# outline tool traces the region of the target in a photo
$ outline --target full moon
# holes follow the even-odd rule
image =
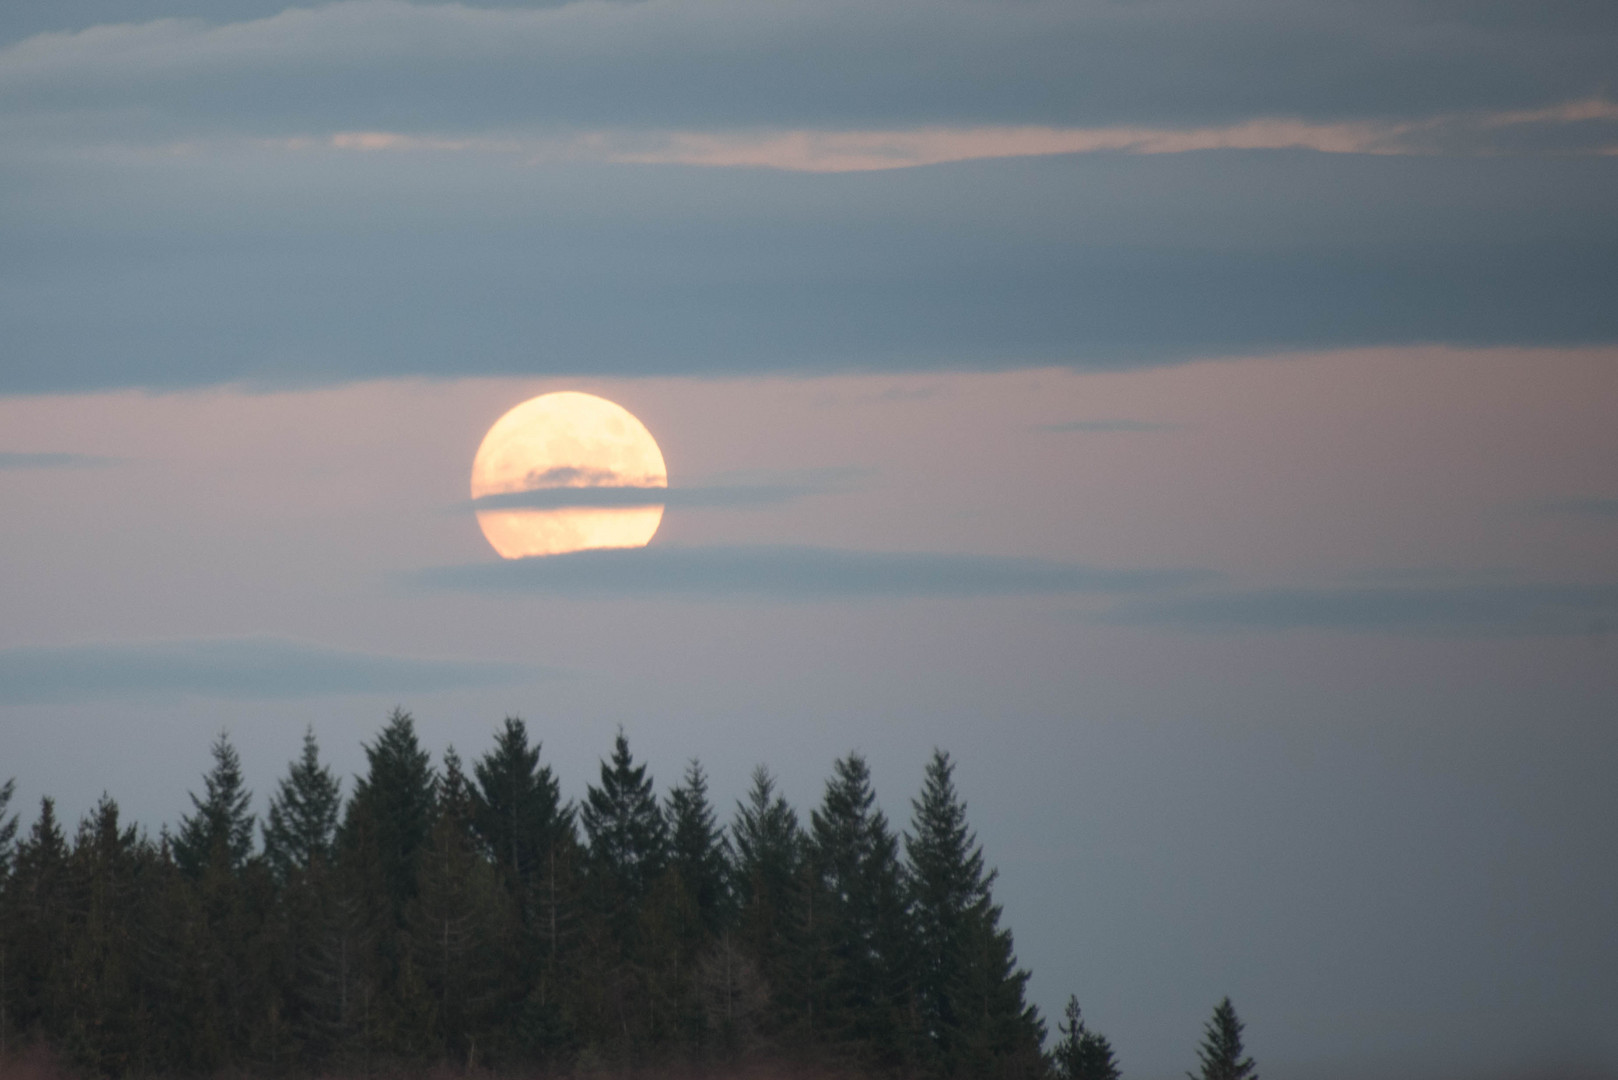
[[[472,499],[560,489],[599,488],[667,488],[667,471],[660,449],[648,430],[634,415],[614,402],[587,393],[567,391],[540,395],[510,409],[488,430],[476,454],[471,473]],[[557,554],[595,548],[627,548],[647,545],[659,527],[665,507],[658,503],[646,505],[561,505],[550,508],[479,508],[476,515],[483,534],[499,555],[508,559]],[[566,492],[557,492],[558,502],[566,503]]]

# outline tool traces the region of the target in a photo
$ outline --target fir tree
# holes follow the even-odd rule
[[[654,785],[645,765],[635,765],[625,736],[621,728],[616,737],[611,763],[600,763],[600,787],[590,786],[580,815],[587,839],[592,870],[610,884],[622,899],[635,904],[646,896],[665,865],[668,854],[668,824],[654,794]]]
[[[733,891],[739,906],[740,931],[753,952],[768,966],[780,956],[794,903],[804,840],[795,811],[776,791],[773,779],[762,764],[752,774],[753,783],[745,802],[739,802],[731,833],[734,839]]]
[[[294,870],[307,873],[316,862],[329,862],[332,857],[340,804],[340,783],[326,766],[320,765],[318,747],[310,726],[305,732],[301,758],[289,765],[288,774],[280,783],[277,793],[272,799],[263,832],[265,858],[278,879],[284,883]]]
[[[1192,1080],[1259,1080],[1252,1057],[1243,1058],[1242,1032],[1245,1026],[1238,1018],[1228,995],[1216,1007],[1212,1017],[1205,1027],[1204,1040],[1198,1052],[1201,1067],[1200,1074],[1186,1073]]]
[[[1052,1054],[1057,1080],[1119,1080],[1120,1075],[1110,1043],[1105,1037],[1087,1029],[1076,996],[1071,996],[1065,1010],[1065,1018],[1058,1026],[1061,1037]]]
[[[251,793],[244,788],[239,758],[225,733],[221,733],[210,748],[215,766],[204,776],[206,798],[189,794],[196,813],[182,817],[179,832],[173,839],[174,858],[181,869],[193,878],[199,877],[209,865],[218,865],[232,872],[240,872],[252,854],[254,817],[250,810]]]
[[[528,909],[533,907],[555,860],[556,848],[574,836],[573,808],[561,801],[558,782],[549,766],[540,766],[540,743],[530,745],[523,720],[508,716],[492,750],[474,765],[475,784],[471,789],[473,824],[513,891]]]
[[[11,1026],[36,1036],[53,1036],[61,1021],[61,1014],[72,999],[66,972],[71,933],[67,919],[69,893],[67,841],[57,819],[53,799],[41,797],[39,814],[26,838],[18,845],[13,873],[5,891],[6,918],[0,932],[6,934],[7,977]]]
[[[622,729],[617,734],[611,762],[600,763],[600,786],[590,786],[579,814],[588,842],[587,884],[590,890],[592,920],[583,981],[595,1029],[608,1049],[621,1059],[642,1054],[661,1034],[662,1025],[670,1019],[665,987],[656,986],[658,973],[667,969],[667,924],[651,918],[653,890],[660,884],[668,853],[667,825],[645,765],[635,765]]]
[[[803,871],[804,838],[795,811],[776,790],[774,780],[762,764],[752,774],[753,782],[745,802],[739,802],[731,832],[735,847],[732,888],[737,906],[736,925],[744,956],[750,957],[770,996],[777,1027],[790,1026],[807,1018],[808,991],[805,966],[795,962],[809,959],[801,931],[805,895]]]
[[[837,1054],[868,1057],[883,1068],[903,1068],[913,1054],[910,1025],[913,957],[905,907],[903,872],[898,859],[898,841],[876,803],[866,762],[858,753],[836,761],[819,809],[811,812],[811,854],[816,876],[816,897],[821,906],[814,928],[817,950],[826,961],[815,977],[811,1006],[821,1014],[817,1023]]]
[[[927,767],[922,795],[914,801],[911,830],[905,837],[912,922],[916,941],[918,993],[923,1025],[937,1063],[946,1073],[982,1075],[987,1071],[1019,1071],[1038,1059],[1043,1030],[1036,1012],[1024,1001],[1027,972],[1016,969],[1010,934],[999,927],[1000,909],[990,894],[997,873],[985,869],[980,845],[966,823],[966,809],[953,784],[953,765],[946,753],[936,750]]]
[[[670,859],[690,907],[697,913],[699,924],[696,930],[711,936],[719,933],[728,919],[730,908],[730,845],[708,799],[706,776],[699,762],[692,760],[681,783],[671,791],[667,811],[671,827]]]
[[[437,784],[428,753],[419,746],[411,714],[396,708],[374,743],[365,747],[369,768],[366,776],[356,780],[340,839],[351,847],[363,843],[371,847],[387,898],[397,916],[416,891],[416,854],[425,842],[433,820]]]
[[[493,1029],[501,988],[503,947],[508,939],[506,899],[492,865],[481,856],[472,824],[473,800],[454,749],[446,750],[436,822],[420,855],[418,895],[410,907],[408,922],[414,969],[420,972],[440,1055],[445,1061],[475,1066],[480,1042],[486,1052],[496,1040]]]
[[[9,876],[15,849],[15,840],[18,823],[15,813],[7,817],[7,811],[15,789],[15,779],[10,779],[0,787],[0,884]]]

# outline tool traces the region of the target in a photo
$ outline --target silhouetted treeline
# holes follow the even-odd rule
[[[491,748],[467,769],[451,750],[436,767],[419,745],[410,715],[397,710],[375,740],[346,800],[311,735],[274,793],[265,820],[255,821],[236,753],[223,735],[213,746],[213,766],[176,831],[153,836],[122,819],[107,796],[74,830],[63,828],[48,797],[28,830],[5,812],[12,788],[0,789],[0,1059],[24,1045],[46,1045],[92,1074],[313,1073],[433,1065],[555,1071],[779,1061],[893,1076],[998,1077],[1088,1076],[1076,1054],[1096,1052],[1072,1005],[1055,1056],[1043,1055],[1044,1022],[1025,998],[1025,983],[946,755],[935,753],[902,834],[877,808],[866,764],[856,753],[836,762],[819,805],[800,818],[761,767],[727,825],[722,825],[696,762],[662,798],[621,734],[582,802],[568,803],[521,721],[507,720]]]

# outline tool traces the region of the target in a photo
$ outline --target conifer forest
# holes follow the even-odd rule
[[[1121,1067],[1106,1037],[1089,1028],[1073,998],[1052,1033],[1025,995],[1026,983],[947,754],[934,751],[907,825],[896,828],[878,807],[865,761],[855,753],[835,762],[819,805],[800,815],[761,766],[727,822],[711,801],[703,769],[694,760],[662,797],[621,733],[581,802],[568,801],[521,719],[507,719],[487,752],[468,764],[449,750],[437,764],[420,745],[409,713],[396,710],[366,749],[367,769],[343,791],[310,731],[258,819],[234,748],[223,733],[212,747],[213,763],[177,827],[156,832],[124,820],[110,796],[72,826],[43,798],[30,825],[12,802],[14,782],[0,786],[0,1065],[44,1054],[78,1077],[392,1075],[424,1072],[509,1075],[702,1074],[761,1068],[829,1075],[1116,1080]],[[1181,1032],[1201,1080],[1257,1080],[1229,999],[1215,1007],[1200,1044]]]

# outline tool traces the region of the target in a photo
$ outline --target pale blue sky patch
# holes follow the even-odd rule
[[[549,674],[538,667],[485,661],[410,658],[331,648],[305,642],[270,638],[245,638],[178,641],[127,642],[56,646],[21,646],[0,650],[0,706],[65,702],[169,700],[186,697],[240,700],[284,700],[355,694],[419,694],[535,681]]]
[[[106,466],[114,463],[116,459],[106,457],[67,452],[30,452],[0,451],[0,471],[13,470],[95,468]]]

